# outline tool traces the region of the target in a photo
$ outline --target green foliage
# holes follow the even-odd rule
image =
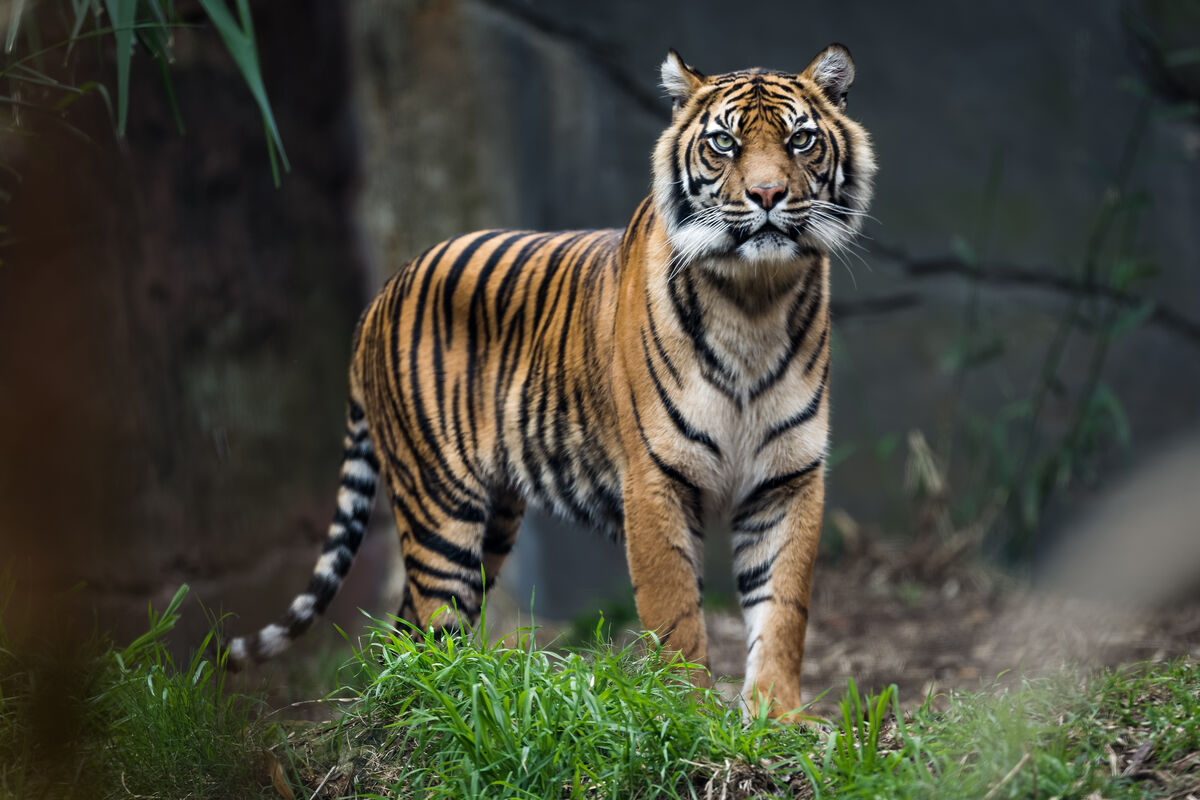
[[[103,99],[119,135],[123,136],[127,127],[131,65],[136,43],[158,66],[164,89],[181,133],[184,127],[170,74],[175,29],[183,28],[173,0],[70,0],[69,13],[62,3],[36,2],[14,2],[8,23],[4,55],[0,65],[0,79],[8,83],[9,93],[0,96],[0,104],[8,110],[7,134],[19,133],[23,129],[22,112],[48,114],[66,123],[65,113],[75,101],[94,92]],[[199,0],[255,99],[262,116],[268,152],[275,183],[279,184],[279,163],[287,171],[290,167],[262,79],[248,0],[235,0],[237,19],[223,0]],[[49,65],[50,57],[61,58],[65,68],[78,43],[109,36],[113,37],[116,73],[114,93],[97,79],[80,81],[60,75],[71,71]],[[63,40],[42,47],[41,19],[61,24],[70,31]],[[116,95],[115,111],[110,96]]]
[[[979,692],[929,698],[919,709],[905,715],[892,688],[865,696],[851,680],[841,703],[841,718],[833,729],[782,725],[761,718],[746,719],[711,692],[694,689],[684,679],[683,665],[663,663],[654,640],[619,650],[600,640],[579,651],[556,654],[536,649],[528,628],[494,646],[471,634],[402,633],[378,623],[349,666],[361,688],[338,723],[292,738],[298,774],[342,776],[339,792],[372,797],[651,797],[674,798],[717,797],[960,798],[964,800],[1047,797],[1119,799],[1162,795],[1200,786],[1200,692],[1200,664],[1187,660],[1104,673],[1087,680],[1072,672]],[[1140,771],[1155,770],[1148,783]]]
[[[1100,461],[1130,447],[1134,435],[1117,388],[1104,377],[1113,345],[1143,325],[1157,309],[1153,302],[1137,294],[1160,270],[1139,236],[1140,221],[1154,199],[1136,184],[1149,127],[1162,120],[1162,104],[1143,90],[1107,188],[1100,196],[1088,229],[1082,233],[1078,261],[1045,278],[1066,291],[1067,300],[1055,317],[1035,374],[1024,386],[1014,379],[1031,358],[1028,346],[1016,347],[1021,338],[1005,327],[990,324],[980,305],[989,244],[996,234],[992,220],[1003,172],[1000,156],[993,158],[982,194],[977,223],[971,236],[954,236],[952,243],[968,282],[960,332],[947,347],[941,359],[942,370],[953,377],[952,401],[934,448],[940,471],[954,480],[949,518],[955,528],[983,528],[986,548],[1018,560],[1029,555],[1050,503],[1081,484],[1097,481]],[[985,367],[1000,376],[1011,399],[998,410],[979,408],[970,401],[969,385]]]
[[[254,785],[253,775],[260,759],[247,736],[251,709],[246,697],[225,692],[225,673],[205,657],[214,634],[210,632],[183,668],[178,668],[163,641],[178,619],[178,609],[187,591],[186,585],[179,590],[161,616],[150,610],[149,630],[124,649],[111,653],[116,670],[111,673],[109,686],[92,700],[110,723],[105,742],[108,768],[122,779],[124,787],[134,795],[180,797],[222,797]]]
[[[572,619],[569,629],[565,635],[565,644],[577,646],[600,640],[611,640],[628,628],[641,628],[632,592],[623,597],[611,599],[594,613],[583,613]]]
[[[842,703],[843,720],[825,741],[821,757],[807,760],[820,797],[857,798],[944,798],[948,800],[1051,797],[1081,800],[1184,796],[1200,787],[1200,769],[1194,762],[1200,749],[1199,664],[1185,660],[1167,664],[1144,665],[1102,674],[1086,682],[1070,672],[979,693],[953,693],[937,711],[930,700],[910,715],[900,717],[891,690],[863,699],[852,682]]]
[[[841,727],[831,732],[826,742],[826,765],[838,774],[844,776],[852,776],[859,772],[882,773],[889,774],[894,771],[898,757],[897,753],[880,754],[880,737],[886,723],[888,713],[893,711],[897,691],[894,685],[887,688],[880,695],[864,698],[859,692],[853,679],[849,679],[847,692],[839,705],[842,713]]]
[[[151,609],[146,633],[122,649],[95,638],[65,660],[58,651],[18,646],[0,624],[0,797],[170,797],[217,798],[298,796],[543,798],[548,797],[694,798],[729,797],[947,798],[951,800],[1052,797],[1068,800],[1182,797],[1200,788],[1200,668],[1194,660],[1136,666],[1083,679],[1070,673],[982,691],[929,698],[918,710],[903,713],[893,687],[871,696],[849,682],[836,727],[781,725],[761,717],[748,719],[716,694],[689,684],[686,664],[666,662],[652,637],[618,650],[602,639],[565,654],[538,650],[530,628],[488,645],[485,624],[477,634],[404,631],[378,622],[342,672],[354,685],[337,721],[291,724],[288,738],[252,716],[256,701],[227,692],[221,668],[198,654],[177,665],[163,643],[179,615],[185,586],[160,615]],[[269,750],[278,750],[292,784],[275,762]]]
[[[271,731],[251,723],[254,701],[224,689],[224,671],[203,656],[212,633],[185,665],[177,666],[164,641],[175,625],[188,587],[182,586],[161,614],[150,608],[147,631],[122,649],[99,637],[65,651],[51,641],[14,642],[0,624],[0,797],[179,797],[214,798],[261,796],[255,775],[263,775],[264,741]]]
[[[695,689],[687,680],[688,664],[663,662],[658,645],[649,638],[617,651],[599,640],[587,649],[559,654],[535,648],[532,629],[523,629],[499,644],[487,645],[485,635],[423,632],[401,633],[385,624],[375,625],[354,664],[363,688],[357,703],[347,710],[336,739],[353,741],[352,729],[384,723],[390,735],[380,746],[375,764],[405,764],[389,785],[375,790],[399,796],[464,798],[627,797],[691,796],[693,783],[708,780],[726,763],[748,765],[773,764],[766,777],[796,769],[796,755],[812,748],[816,736],[802,727],[781,727],[760,717],[743,724],[740,714],[712,691]]]

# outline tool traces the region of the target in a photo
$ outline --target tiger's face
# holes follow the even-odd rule
[[[685,64],[673,50],[662,66],[663,85],[674,100],[673,124],[660,136],[654,155],[654,196],[673,249],[672,263],[678,265],[699,261],[738,274],[745,265],[794,262],[816,249],[833,252],[845,247],[857,233],[871,197],[875,163],[867,132],[844,114],[846,95],[855,73],[848,49],[836,44],[824,49],[801,75],[754,69],[708,77]]]

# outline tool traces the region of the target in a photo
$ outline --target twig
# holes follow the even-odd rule
[[[1000,790],[1014,778],[1031,756],[1029,752],[1025,752],[1021,759],[1017,763],[1005,776],[984,795],[983,800],[993,800]]]
[[[310,797],[309,800],[315,800],[320,791],[329,779],[338,766],[335,763],[330,769]]]
[[[613,44],[599,39],[583,29],[562,23],[550,16],[539,13],[529,5],[508,0],[484,0],[484,4],[531,28],[560,41],[570,46],[590,59],[607,79],[645,112],[661,119],[669,119],[669,105],[664,97],[646,89],[643,83],[625,70],[617,62],[626,60]]]
[[[1148,739],[1139,745],[1133,753],[1129,762],[1122,774],[1128,776],[1140,771],[1152,750],[1153,743],[1151,739]]]
[[[289,709],[311,704],[346,702],[352,702],[357,698],[322,698],[318,699],[313,699],[297,701],[285,706],[271,710],[264,716],[267,717]]]
[[[908,276],[919,278],[953,275],[997,285],[1010,285],[1052,291],[1077,297],[1101,297],[1115,301],[1125,306],[1136,306],[1149,302],[1155,307],[1147,320],[1200,346],[1200,321],[1195,320],[1153,298],[1137,295],[1097,283],[1085,283],[1070,277],[1054,273],[1050,268],[1034,269],[999,263],[972,266],[960,259],[950,256],[917,259],[900,248],[875,241],[872,251],[898,264]]]

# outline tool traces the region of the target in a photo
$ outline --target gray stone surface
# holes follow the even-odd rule
[[[859,68],[849,107],[874,135],[882,169],[865,253],[835,267],[834,467],[829,501],[863,521],[906,522],[901,450],[885,459],[875,453],[882,438],[920,428],[935,442],[952,408],[954,379],[940,366],[961,331],[970,290],[953,242],[969,239],[995,280],[980,285],[978,318],[1006,347],[1004,355],[966,381],[964,403],[986,421],[1011,401],[1028,396],[1053,329],[1074,298],[1053,282],[1078,270],[1095,210],[1109,189],[1140,100],[1120,82],[1148,74],[1181,97],[1198,85],[1192,72],[1164,76],[1143,66],[1121,16],[1127,10],[1175,48],[1197,40],[1165,0],[1046,3],[1027,0],[898,3],[532,2],[525,0],[357,0],[341,3],[265,1],[253,5],[266,81],[294,167],[281,189],[271,187],[257,112],[215,36],[181,31],[175,83],[189,133],[176,134],[152,65],[136,58],[128,144],[113,143],[101,105],[77,104],[72,121],[95,133],[97,148],[80,147],[59,129],[11,202],[10,232],[33,233],[4,254],[0,362],[0,496],[7,561],[51,593],[85,578],[108,626],[125,633],[141,627],[146,599],[161,603],[185,580],[209,606],[237,610],[246,629],[271,619],[303,581],[328,518],[339,449],[347,346],[354,318],[368,294],[407,259],[455,232],[495,226],[547,229],[620,226],[649,188],[649,153],[670,112],[656,84],[658,66],[670,45],[710,73],[757,64],[797,70],[831,40],[850,45]],[[1139,289],[1194,323],[1200,320],[1200,131],[1194,118],[1155,122],[1144,130],[1131,185],[1148,196],[1131,249],[1156,257],[1162,272]],[[1157,317],[1114,344],[1104,377],[1128,412],[1134,448],[1099,462],[1103,479],[1200,424],[1200,334]],[[621,550],[543,516],[532,516],[507,577],[521,607],[535,584],[539,611],[566,616],[628,591]],[[389,609],[378,597],[394,551],[393,536],[373,534],[334,611],[344,622]],[[1074,336],[1062,371],[1068,390],[1086,375],[1088,349]],[[1054,523],[1072,517],[1103,485],[1076,490],[1050,511]],[[1051,396],[1045,419],[1061,429],[1071,421],[1065,404]],[[999,164],[993,211],[984,216],[985,187],[992,164]],[[723,546],[714,543],[709,584],[721,588]],[[961,446],[950,478],[964,482]],[[382,502],[373,526],[389,531]]]
[[[830,502],[867,521],[898,519],[904,508],[902,450],[888,459],[874,455],[877,441],[916,428],[935,440],[951,409],[955,379],[941,365],[962,329],[969,289],[961,274],[918,274],[909,261],[955,255],[955,239],[969,239],[985,263],[1015,267],[1041,277],[1074,276],[1085,250],[1089,225],[1110,186],[1139,101],[1121,82],[1142,76],[1119,3],[956,2],[804,4],[777,1],[747,4],[610,2],[576,3],[507,0],[407,3],[374,0],[353,5],[358,92],[369,165],[362,213],[382,277],[406,258],[450,233],[486,225],[549,229],[621,226],[649,185],[649,152],[669,113],[655,76],[669,45],[702,70],[714,72],[754,65],[800,70],[825,43],[838,40],[852,47],[858,70],[849,110],[873,132],[882,169],[864,254],[834,269],[838,314],[833,398],[835,451],[851,453],[832,472]],[[1146,131],[1132,185],[1149,191],[1153,204],[1140,221],[1136,248],[1158,258],[1164,270],[1144,291],[1193,320],[1200,320],[1200,272],[1192,268],[1200,248],[1200,136],[1194,121],[1154,124]],[[1111,464],[1132,461],[1200,421],[1200,343],[1154,323],[1116,342],[1105,377],[1129,413],[1135,452],[1110,458]],[[1005,344],[1005,356],[967,378],[963,404],[985,420],[1007,404],[1030,395],[1043,354],[1072,296],[1040,284],[984,283],[977,311],[985,334]],[[597,606],[594,574],[613,575],[601,593],[620,593],[625,585],[620,554],[607,545],[540,517],[525,531],[511,584],[520,596],[536,583],[539,607],[570,611]],[[1077,338],[1068,347],[1062,374],[1069,388],[1083,380],[1088,351]],[[1044,418],[1058,431],[1070,422],[1069,409],[1052,396]],[[985,187],[993,163],[999,164],[992,212],[984,214]],[[586,588],[566,565],[581,555],[592,567]],[[718,544],[711,558],[718,572],[723,555]],[[1070,517],[1074,497],[1055,514]]]

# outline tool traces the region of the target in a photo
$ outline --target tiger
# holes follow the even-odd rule
[[[703,535],[714,520],[731,530],[733,572],[746,630],[745,702],[750,711],[789,719],[801,707],[800,682],[814,563],[822,521],[830,407],[830,255],[850,246],[868,210],[876,164],[868,132],[844,113],[855,67],[845,45],[831,44],[798,75],[759,68],[706,76],[671,50],[661,65],[661,82],[672,103],[672,118],[652,151],[652,187],[625,228],[558,233],[489,229],[439,243],[398,270],[364,311],[353,334],[344,452],[334,517],[309,582],[277,622],[228,643],[228,663],[235,668],[279,654],[324,612],[345,578],[363,538],[377,486],[385,482],[395,515],[406,579],[398,619],[420,629],[443,630],[477,622],[483,598],[513,547],[527,502],[611,534],[624,546],[639,619],[669,653],[706,669],[708,647],[702,604]]]

